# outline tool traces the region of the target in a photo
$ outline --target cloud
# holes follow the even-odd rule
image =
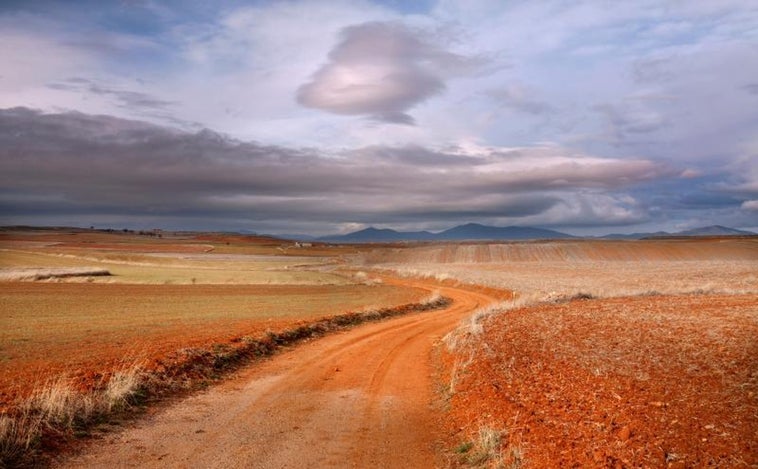
[[[0,18],[0,28],[2,32],[0,43],[0,63],[2,70],[0,81],[0,106],[33,88],[42,80],[50,81],[59,78],[61,73],[73,74],[78,70],[91,68],[96,61],[95,57],[82,50],[48,36],[33,34],[16,27]]]
[[[344,28],[339,42],[329,54],[329,61],[313,74],[311,81],[301,86],[297,93],[297,101],[304,106],[344,115],[364,115],[378,121],[402,124],[414,124],[414,119],[406,113],[412,107],[443,91],[445,87],[444,78],[454,71],[465,67],[466,58],[446,51],[427,41],[421,33],[398,22],[369,22]]]
[[[534,91],[524,86],[515,83],[505,87],[489,91],[487,94],[494,99],[504,107],[528,114],[537,115],[542,115],[552,111],[551,105],[534,97]]]
[[[47,88],[58,91],[67,92],[86,97],[102,97],[113,103],[118,108],[126,110],[129,114],[162,122],[184,129],[197,129],[202,128],[202,124],[176,117],[174,112],[179,102],[159,98],[154,94],[107,85],[96,81],[80,77],[72,77],[47,84]]]
[[[650,220],[650,215],[644,206],[637,200],[627,195],[622,196],[604,193],[578,192],[569,194],[562,198],[561,202],[541,216],[545,220],[540,223],[544,226],[575,227],[604,227],[636,225]]]
[[[220,220],[234,220],[237,225],[256,227],[258,223],[310,223],[322,232],[341,223],[446,223],[500,219],[550,224],[562,205],[577,206],[575,192],[585,193],[580,212],[584,223],[607,224],[633,218],[624,212],[611,210],[609,200],[624,200],[621,195],[608,195],[645,182],[668,177],[672,170],[649,161],[598,158],[557,147],[489,148],[472,152],[454,149],[442,150],[417,146],[371,146],[329,153],[240,141],[208,130],[191,133],[138,121],[75,113],[46,114],[24,108],[0,110],[0,215],[6,223],[13,220],[40,221],[67,214],[74,220],[105,217],[109,219],[138,218],[151,221],[183,219],[185,223],[219,226]],[[639,209],[632,215],[640,219]]]
[[[616,141],[621,142],[637,138],[639,134],[648,134],[656,132],[667,124],[664,115],[655,108],[650,100],[635,98],[626,99],[618,103],[612,104],[603,104],[595,106],[595,110],[605,116],[611,129],[611,138]]]
[[[742,210],[754,212],[758,212],[758,200],[748,200],[743,202],[741,206]]]
[[[64,91],[84,92],[115,98],[119,106],[132,109],[138,109],[154,111],[158,110],[163,111],[175,105],[176,101],[171,101],[158,98],[150,94],[136,91],[120,89],[97,83],[91,80],[79,77],[74,77],[61,81],[48,84],[48,88]]]

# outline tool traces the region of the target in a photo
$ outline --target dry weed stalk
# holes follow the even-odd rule
[[[434,290],[429,296],[425,298],[420,301],[420,304],[425,306],[430,305],[436,304],[442,300],[442,295],[439,290]]]
[[[38,415],[33,415],[23,410],[18,416],[12,417],[5,415],[0,415],[0,467],[4,467],[4,464],[8,464],[22,457],[25,453],[36,441],[39,437],[42,422]]]
[[[55,431],[70,430],[87,424],[101,416],[126,408],[143,385],[141,361],[116,372],[104,383],[101,389],[85,392],[77,391],[68,379],[61,377],[50,381],[39,387],[17,407],[17,411],[10,415],[0,415],[0,467],[13,464],[29,454],[30,449],[37,443],[45,431],[51,430]]]
[[[515,469],[520,468],[523,462],[523,454],[520,448],[508,443],[507,439],[508,433],[503,430],[499,430],[488,425],[481,425],[472,441],[461,445],[457,451],[462,454],[464,463],[469,466],[480,468]]]
[[[507,309],[509,305],[515,303],[514,301],[491,305],[477,310],[470,316],[462,320],[460,326],[444,336],[442,340],[445,344],[449,352],[456,354],[456,359],[453,366],[448,387],[448,393],[454,394],[459,379],[473,361],[480,350],[488,346],[479,340],[481,335],[484,331],[484,326],[483,324],[487,317]]]

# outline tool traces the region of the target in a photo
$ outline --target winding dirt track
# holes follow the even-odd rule
[[[138,423],[134,427],[96,442],[84,453],[64,462],[62,467],[238,467],[243,468],[332,467],[433,467],[441,465],[435,450],[439,425],[433,406],[431,351],[433,344],[476,308],[493,302],[494,298],[477,292],[413,282],[413,286],[437,290],[454,301],[447,310],[416,314],[360,327],[304,344],[248,369],[229,381],[202,394],[186,399]]]

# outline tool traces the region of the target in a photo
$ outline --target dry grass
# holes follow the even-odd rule
[[[419,304],[425,305],[434,304],[438,302],[443,298],[440,292],[441,291],[436,290],[431,293],[427,297],[422,299]]]
[[[352,278],[358,283],[365,285],[379,285],[383,283],[382,279],[378,277],[370,277],[366,272],[362,271],[358,271],[352,274]]]
[[[521,294],[513,299],[490,305],[486,307],[478,309],[471,315],[463,319],[458,327],[443,337],[443,341],[446,345],[449,352],[455,352],[465,348],[479,341],[479,337],[484,332],[484,324],[490,316],[526,306],[537,304],[543,301],[551,301],[536,294]]]
[[[35,390],[24,402],[20,407],[23,413],[37,416],[42,423],[51,426],[70,428],[75,425],[87,423],[97,416],[111,413],[128,407],[132,399],[143,384],[143,362],[139,361],[129,366],[124,367],[112,373],[107,378],[103,378],[94,390],[84,391],[78,390],[72,381],[62,376],[53,379]]]
[[[459,455],[459,462],[470,467],[500,469],[517,469],[521,467],[523,460],[522,450],[517,446],[508,443],[506,431],[496,429],[488,425],[480,425],[472,441],[459,445],[456,451]]]
[[[15,417],[11,417],[6,415],[0,415],[0,467],[4,467],[22,458],[35,443],[39,440],[43,422],[38,416],[25,413],[22,413]]]
[[[0,414],[0,467],[27,462],[32,449],[37,445],[46,433],[70,432],[88,427],[92,422],[128,408],[139,393],[144,383],[141,362],[117,371],[104,381],[98,389],[86,391],[79,391],[70,380],[64,377],[59,377],[39,387],[9,414]]]

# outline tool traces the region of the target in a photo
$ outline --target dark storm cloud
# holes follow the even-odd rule
[[[424,39],[421,34],[399,23],[391,22],[369,22],[345,28],[342,32],[340,41],[329,54],[329,61],[314,73],[310,82],[298,88],[297,99],[301,105],[338,114],[368,116],[379,121],[403,124],[413,124],[413,118],[406,113],[413,106],[445,90],[444,77],[464,71],[472,66],[473,60],[448,52]]]
[[[85,215],[89,214],[206,219],[287,220],[310,221],[324,224],[354,221],[372,223],[442,221],[468,221],[481,218],[538,216],[560,204],[564,191],[610,191],[669,175],[671,170],[646,160],[610,160],[558,154],[560,149],[542,148],[468,154],[437,151],[417,146],[395,147],[372,146],[326,156],[317,152],[238,141],[208,130],[190,133],[136,121],[77,113],[47,114],[24,108],[0,110],[0,211],[6,219],[21,215]]]

